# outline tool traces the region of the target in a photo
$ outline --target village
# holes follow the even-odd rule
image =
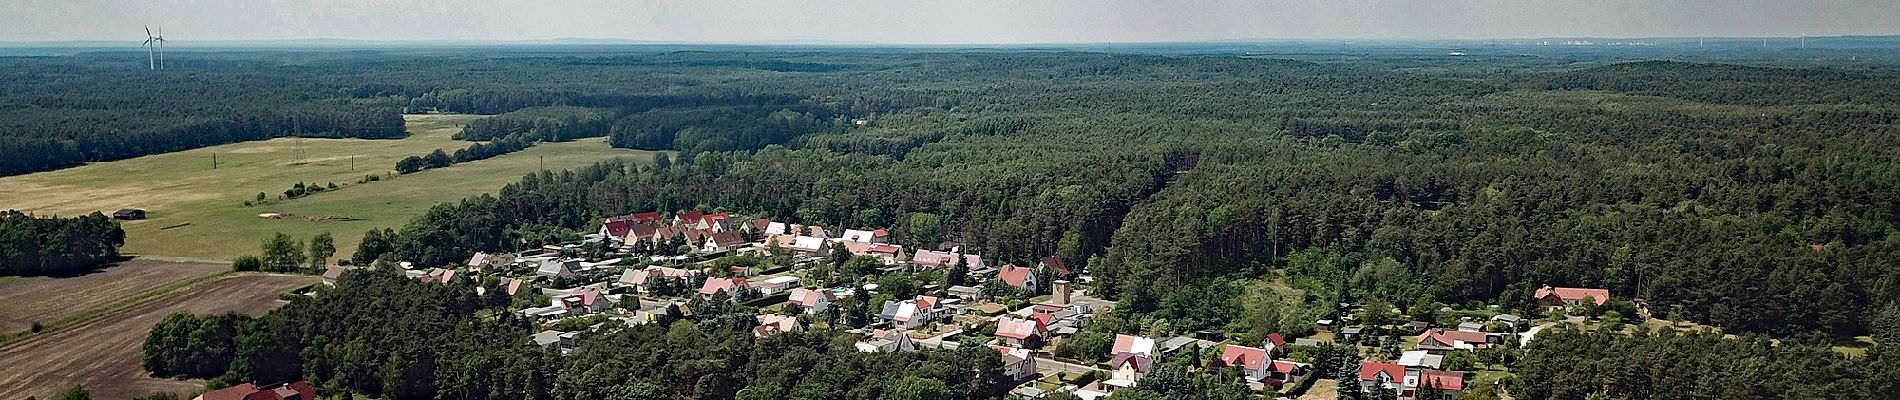
[[[1343,303],[1336,314],[1316,321],[1317,335],[1293,339],[1274,332],[1258,343],[1241,343],[1216,331],[1184,336],[1114,334],[1108,356],[1098,359],[1063,358],[1051,351],[1087,328],[1092,319],[1115,308],[1115,302],[1088,295],[1089,275],[1052,256],[1021,265],[988,259],[953,246],[939,251],[892,244],[885,229],[844,229],[836,235],[826,228],[696,211],[681,211],[668,216],[647,212],[604,219],[599,229],[575,243],[552,244],[512,254],[475,253],[459,268],[422,268],[400,262],[410,278],[445,285],[468,279],[479,296],[494,287],[513,300],[518,314],[542,327],[531,339],[548,351],[569,352],[587,335],[633,325],[668,323],[699,313],[756,310],[755,337],[814,330],[853,337],[860,352],[901,352],[954,350],[962,346],[987,346],[1002,358],[1002,375],[1018,383],[1009,395],[1030,400],[1063,391],[1084,399],[1100,399],[1119,389],[1137,387],[1154,367],[1177,357],[1208,368],[1233,368],[1249,387],[1268,397],[1298,398],[1317,382],[1314,349],[1337,342],[1360,344],[1366,352],[1393,355],[1360,364],[1358,386],[1363,392],[1386,391],[1398,399],[1450,399],[1483,373],[1456,368],[1475,368],[1472,353],[1514,342],[1527,343],[1539,328],[1515,314],[1496,314],[1486,319],[1465,318],[1453,327],[1418,321],[1387,325],[1362,324],[1355,320],[1366,311]],[[1532,296],[1555,317],[1578,305],[1602,307],[1610,296],[1603,289],[1542,287]],[[1404,332],[1411,340],[1399,344],[1367,336],[1367,329]],[[328,285],[353,267],[338,266],[323,274]]]

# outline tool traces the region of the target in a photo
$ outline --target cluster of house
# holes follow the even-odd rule
[[[1137,386],[1141,380],[1153,367],[1168,357],[1179,356],[1193,357],[1193,355],[1176,355],[1191,344],[1198,348],[1221,347],[1218,367],[1238,369],[1247,383],[1257,389],[1277,388],[1286,383],[1295,381],[1312,370],[1310,365],[1276,358],[1284,355],[1287,344],[1280,335],[1272,333],[1260,347],[1229,344],[1222,346],[1212,341],[1183,337],[1156,338],[1121,334],[1116,336],[1109,365],[1110,379],[1103,382],[1108,392]]]

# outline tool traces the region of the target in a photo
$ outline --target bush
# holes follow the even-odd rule
[[[233,270],[238,272],[253,271],[258,271],[262,269],[263,265],[262,259],[253,255],[247,255],[236,258],[233,263]]]

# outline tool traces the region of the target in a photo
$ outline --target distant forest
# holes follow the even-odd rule
[[[523,235],[553,229],[588,231],[603,217],[650,210],[717,209],[834,226],[891,227],[898,243],[915,246],[958,245],[1002,263],[1059,255],[1093,275],[1097,293],[1117,300],[1144,326],[1175,332],[1214,329],[1240,335],[1307,332],[1341,300],[1427,314],[1446,306],[1537,313],[1529,294],[1542,284],[1607,288],[1618,299],[1644,299],[1656,316],[1708,324],[1732,333],[1843,338],[1894,330],[1872,322],[1900,298],[1900,128],[1900,71],[1881,67],[1781,66],[1482,57],[1445,61],[1400,57],[1322,60],[1047,52],[689,52],[472,56],[423,53],[188,54],[177,70],[154,74],[105,61],[111,54],[0,60],[0,110],[23,118],[1,122],[0,139],[16,146],[69,146],[69,152],[3,151],[51,159],[0,164],[14,173],[210,144],[110,145],[148,118],[258,118],[317,133],[385,125],[296,122],[279,114],[302,110],[365,110],[363,121],[390,121],[400,112],[445,111],[502,115],[468,127],[461,138],[502,142],[606,136],[613,146],[681,151],[665,163],[606,162],[586,168],[529,175],[499,192],[438,206],[388,237],[383,256],[432,266],[455,263],[477,250],[514,250]],[[1282,276],[1309,296],[1266,307],[1238,307],[1236,282]],[[1691,338],[1614,344],[1638,357],[1712,348]],[[1527,385],[1550,384],[1557,399],[1579,393],[1560,372],[1526,372]],[[92,114],[109,129],[67,130],[62,119]],[[257,88],[230,100],[211,90],[227,86]],[[173,96],[220,99],[182,105]]]

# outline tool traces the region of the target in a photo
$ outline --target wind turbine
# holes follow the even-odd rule
[[[158,33],[155,38],[158,49],[158,69],[161,70],[165,69],[164,52],[163,45],[166,39],[163,35],[162,26],[159,26]]]
[[[157,68],[155,52],[155,44],[161,40],[153,34],[150,27],[146,26],[145,28],[149,38],[142,45],[148,48],[148,69],[152,70],[156,70]]]

